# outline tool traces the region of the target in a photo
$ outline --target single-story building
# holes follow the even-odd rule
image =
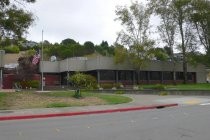
[[[139,83],[140,84],[157,84],[155,83],[172,84],[173,82],[173,75],[175,74],[176,79],[176,83],[182,83],[184,78],[183,73],[182,62],[176,62],[175,65],[170,61],[157,61],[155,60],[147,62],[146,66],[141,69],[137,71],[134,67],[128,60],[123,63],[119,64],[115,64],[113,58],[99,55],[92,58],[80,57],[68,58],[64,60],[58,61],[42,61],[39,63],[40,67],[40,73],[34,75],[33,79],[41,79],[41,73],[43,73],[44,78],[44,86],[59,86],[68,85],[66,77],[75,73],[76,72],[82,72],[93,75],[97,80],[98,83],[121,83],[125,85],[131,85]],[[188,65],[188,83],[206,83],[206,70],[204,65],[199,64],[195,66]],[[3,81],[3,88],[12,88],[12,84],[14,79],[14,74],[4,73],[3,66],[7,65],[3,61],[3,54],[0,57],[1,58],[0,65],[2,75],[0,75],[0,80]]]
[[[125,85],[130,85],[138,83],[149,84],[153,84],[160,83],[169,84],[173,83],[173,71],[175,71],[176,79],[176,83],[182,83],[184,78],[183,73],[182,63],[180,62],[175,63],[175,65],[170,61],[148,61],[146,66],[141,69],[139,74],[137,70],[132,66],[132,64],[127,61],[121,64],[115,64],[112,57],[98,56],[94,58],[79,57],[64,59],[66,60],[50,62],[52,61],[46,61],[40,62],[40,72],[43,72],[44,74],[46,85],[50,85],[48,83],[53,76],[58,78],[53,79],[54,84],[66,85],[67,83],[66,77],[75,73],[76,72],[83,72],[92,75],[96,77],[98,83],[121,83]],[[199,64],[195,66],[188,65],[188,83],[206,83],[206,71],[204,65]],[[139,79],[138,76],[139,75]]]

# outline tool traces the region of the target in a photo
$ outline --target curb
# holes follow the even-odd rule
[[[13,120],[29,119],[42,118],[56,117],[69,116],[83,115],[96,114],[100,114],[109,113],[120,112],[133,111],[142,110],[155,109],[159,109],[163,108],[168,107],[178,106],[178,104],[164,104],[162,105],[154,105],[150,106],[134,107],[125,108],[113,109],[104,110],[88,111],[73,112],[59,113],[43,114],[30,115],[26,115],[10,116],[4,116],[0,117],[0,121]]]

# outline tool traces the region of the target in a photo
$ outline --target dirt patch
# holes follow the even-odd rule
[[[35,108],[40,108],[47,107],[48,104],[57,103],[64,103],[69,105],[67,106],[79,106],[96,105],[101,105],[106,104],[106,102],[99,98],[95,97],[85,97],[81,99],[77,99],[70,97],[57,97],[45,96],[38,94],[17,93],[16,93],[13,93],[13,95],[7,97],[7,103],[8,109],[18,109]]]

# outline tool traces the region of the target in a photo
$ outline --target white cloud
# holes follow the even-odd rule
[[[119,31],[121,27],[119,23],[113,20],[116,18],[115,13],[115,5],[123,5],[131,3],[129,0],[38,0],[35,4],[30,5],[29,9],[38,17],[34,26],[29,29],[29,33],[27,36],[27,40],[33,40],[38,42],[41,41],[41,33],[44,29],[44,40],[47,40],[53,43],[62,41],[62,40],[67,38],[71,38],[83,44],[86,41],[91,41],[96,44],[100,44],[102,40],[107,40],[111,45],[115,40],[117,31]]]

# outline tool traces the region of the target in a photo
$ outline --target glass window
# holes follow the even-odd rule
[[[183,72],[176,72],[176,79],[179,80],[184,80],[184,77]]]
[[[133,76],[132,72],[133,71],[119,71],[119,80],[132,80],[132,74]]]
[[[194,72],[190,72],[187,74],[188,80],[194,80],[195,74]]]
[[[163,72],[163,80],[173,80],[173,72]]]
[[[109,70],[104,70],[100,71],[100,80],[115,80],[115,71]]]
[[[143,80],[147,80],[148,79],[147,72],[145,71],[140,71],[140,78],[138,79]]]
[[[158,71],[151,71],[150,74],[150,80],[161,80],[161,73]]]

